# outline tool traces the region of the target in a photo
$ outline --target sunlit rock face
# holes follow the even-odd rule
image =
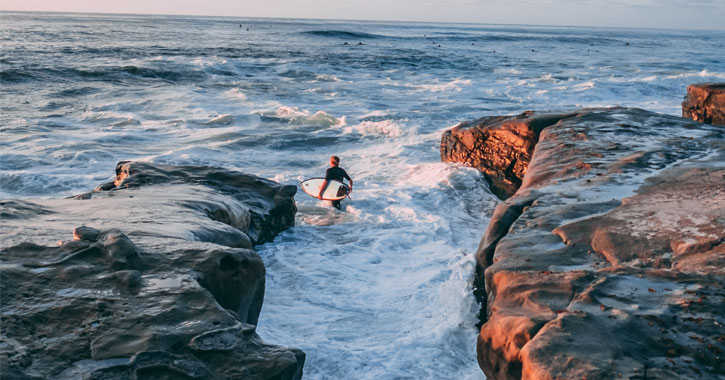
[[[535,116],[531,111],[517,116],[503,117],[486,117],[473,121],[460,123],[451,129],[443,133],[440,146],[441,161],[446,162],[454,162],[463,163],[478,169],[485,173],[492,192],[502,199],[508,198],[520,187],[540,133],[545,128],[556,123],[562,119],[573,116],[573,114],[551,114]]]
[[[725,83],[704,83],[700,84],[694,84],[687,87],[687,94],[682,104],[682,117],[689,118],[700,122],[718,125],[725,126]]]
[[[296,209],[294,199],[296,188],[242,173],[207,167],[179,167],[123,162],[117,166],[117,178],[93,192],[69,199],[3,200],[0,204],[0,283],[2,287],[2,334],[0,345],[0,369],[3,379],[300,379],[305,357],[303,351],[265,344],[255,331],[264,296],[265,268],[259,256],[251,249],[254,244],[271,241],[276,234],[292,225]]]
[[[719,127],[637,109],[607,108],[579,110],[542,129],[520,187],[513,196],[497,206],[477,253],[476,293],[482,304],[482,325],[477,348],[479,363],[489,379],[713,378],[725,375],[723,327],[725,291],[725,131]],[[552,115],[528,113],[525,118],[551,120]]]

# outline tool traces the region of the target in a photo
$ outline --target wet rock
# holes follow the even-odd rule
[[[3,379],[257,379],[300,379],[305,358],[303,351],[266,344],[255,331],[263,300],[265,267],[251,246],[271,239],[294,222],[294,189],[249,175],[217,169],[125,164],[119,166],[132,176],[123,178],[129,186],[107,186],[108,191],[95,191],[90,197],[38,200],[32,203],[7,201],[9,218],[3,219],[0,234],[0,282],[1,306],[0,369]],[[135,182],[133,174],[143,179]]]
[[[144,162],[120,161],[116,168],[116,179],[111,183],[100,185],[95,191],[109,191],[158,185],[168,186],[197,184],[231,197],[245,207],[230,208],[228,204],[211,204],[207,202],[187,202],[187,207],[204,210],[210,218],[229,225],[245,233],[253,244],[259,244],[270,241],[280,232],[294,225],[294,216],[297,211],[294,196],[297,190],[296,186],[278,184],[272,181],[250,175],[218,168],[198,166],[174,166],[153,164]],[[231,241],[235,241],[239,238],[232,238]]]
[[[542,130],[522,183],[516,194],[497,207],[477,252],[476,295],[482,303],[482,325],[477,348],[479,363],[489,379],[620,378],[716,378],[724,375],[722,353],[725,348],[722,335],[725,253],[725,138],[722,128],[636,109],[611,108],[582,110]]]
[[[243,323],[227,328],[210,331],[199,335],[193,338],[189,344],[190,348],[196,351],[229,351],[240,348],[244,349],[245,335],[252,335],[255,331],[255,326]]]
[[[100,238],[102,247],[104,248],[106,258],[110,265],[116,268],[133,268],[138,269],[141,265],[141,260],[137,248],[126,235],[119,231],[115,230],[111,230],[103,233]]]
[[[86,226],[81,226],[74,229],[73,234],[73,240],[80,240],[93,242],[97,240],[100,233],[100,231],[94,228]]]
[[[265,268],[260,258],[252,251],[247,250],[231,251],[226,250],[213,252],[195,268],[199,275],[197,279],[200,285],[209,291],[221,306],[233,312],[241,322],[256,325],[263,302],[265,283]]]
[[[701,122],[711,124],[725,126],[725,83],[702,83],[688,86],[687,90],[687,94],[682,104],[682,116],[691,119]]]
[[[20,200],[0,200],[0,219],[4,220],[13,219],[27,219],[37,215],[46,215],[52,213],[51,211],[41,206],[31,202]]]
[[[123,289],[128,289],[133,288],[140,285],[142,282],[141,272],[137,270],[121,270],[113,273],[112,277],[119,285]]]

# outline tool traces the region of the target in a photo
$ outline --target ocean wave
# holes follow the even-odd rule
[[[618,77],[610,77],[609,80],[610,83],[646,83],[653,82],[658,80],[658,76],[656,75],[649,75],[651,76],[641,77],[630,78]]]
[[[587,81],[571,86],[572,90],[577,92],[586,91],[595,87],[595,82],[593,81]]]
[[[426,37],[437,42],[469,42],[490,43],[503,42],[510,43],[523,42],[555,44],[594,45],[624,45],[625,42],[615,38],[611,38],[588,36],[557,35],[533,33],[530,30],[522,33],[502,32],[499,31],[491,33],[434,33]]]
[[[435,92],[440,92],[450,90],[459,91],[463,90],[461,86],[468,86],[472,84],[472,81],[468,79],[465,80],[461,79],[456,79],[445,83],[441,83],[418,85],[414,87],[420,91]]]
[[[380,85],[408,88],[416,92],[431,92],[456,91],[461,91],[463,86],[468,86],[472,84],[471,79],[455,79],[448,82],[442,82],[436,81],[432,83],[419,84],[411,83],[405,83],[398,81],[394,81],[388,78],[384,81],[379,82]]]
[[[74,79],[84,82],[93,81],[107,82],[111,83],[135,78],[143,80],[153,79],[162,80],[166,82],[195,82],[206,78],[206,72],[202,70],[174,70],[133,65],[124,65],[122,66],[99,66],[91,68],[77,67],[43,67],[11,68],[0,71],[0,81],[6,83],[25,83],[34,81],[51,82],[67,82]]]
[[[177,81],[183,77],[184,73],[176,71],[157,69],[139,66],[129,65],[121,67],[121,71],[124,73],[141,77],[146,78],[155,78],[167,80],[172,81]]]
[[[313,81],[317,80],[317,74],[313,72],[304,70],[288,70],[278,74],[282,77],[298,80],[309,81]]]
[[[204,124],[209,125],[226,125],[230,124],[233,120],[234,119],[232,115],[230,114],[221,114],[205,122]]]
[[[278,122],[284,122],[288,124],[299,125],[308,125],[328,127],[336,125],[344,125],[344,118],[337,118],[323,111],[318,111],[313,114],[306,110],[301,110],[295,107],[281,106],[272,111],[255,112],[263,121]]]
[[[371,111],[361,116],[360,115],[360,119],[373,118],[377,118],[386,117],[389,115],[389,111],[375,110],[376,111]]]
[[[389,120],[383,120],[381,121],[364,121],[359,124],[352,126],[347,126],[343,128],[344,133],[356,133],[365,136],[376,136],[399,137],[403,134],[401,126],[393,121]]]
[[[86,111],[81,116],[81,120],[85,122],[96,123],[102,123],[111,127],[118,127],[134,125],[141,125],[141,121],[133,113],[129,113],[106,111],[102,112]]]
[[[678,74],[674,75],[666,76],[667,79],[678,79],[694,77],[711,77],[719,79],[725,79],[725,72],[711,72],[706,69],[698,72],[691,72]]]
[[[521,71],[515,68],[495,68],[494,71],[495,74],[506,74],[517,75],[521,74]]]
[[[60,98],[81,96],[93,94],[99,92],[100,90],[99,88],[86,86],[80,86],[82,87],[77,87],[63,90],[50,94],[51,97],[56,97]]]
[[[237,99],[243,101],[247,99],[245,94],[238,88],[233,88],[229,90],[228,90],[223,93],[224,96],[231,98]]]
[[[34,75],[27,70],[23,69],[5,69],[0,72],[0,82],[5,83],[22,83],[33,79]]]
[[[109,126],[113,127],[117,127],[135,125],[141,125],[140,121],[134,118],[126,118],[128,119],[121,120],[114,122],[110,123]]]
[[[320,81],[331,82],[340,82],[341,80],[336,76],[332,74],[317,74],[316,77],[316,79]]]
[[[307,31],[301,32],[302,34],[320,37],[332,38],[353,39],[372,39],[385,38],[385,36],[367,33],[361,32],[354,32],[339,30],[316,30],[312,31]]]

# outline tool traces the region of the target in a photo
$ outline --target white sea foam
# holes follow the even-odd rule
[[[581,92],[582,91],[586,91],[591,89],[595,87],[595,82],[593,81],[587,81],[571,86],[573,91]]]
[[[208,67],[216,65],[223,65],[227,64],[227,59],[219,57],[200,57],[192,60],[192,63],[197,66],[202,67]]]
[[[468,79],[457,79],[452,81],[444,83],[438,83],[415,85],[412,87],[419,91],[438,92],[447,91],[451,90],[456,91],[461,91],[463,86],[470,86],[472,83],[472,81]]]
[[[330,74],[317,74],[316,77],[317,80],[331,82],[339,82],[340,80],[336,75]]]
[[[210,125],[226,125],[231,123],[234,119],[233,115],[229,114],[222,114],[212,118],[205,122],[205,124]]]
[[[666,76],[667,79],[677,79],[697,77],[710,77],[718,79],[725,79],[725,72],[711,72],[706,69],[698,72],[689,72]]]
[[[378,155],[369,147],[342,153],[342,164],[355,179],[353,201],[343,201],[344,213],[331,210],[310,197],[299,198],[299,217],[293,240],[284,239],[259,248],[268,269],[267,296],[258,328],[259,333],[267,340],[283,339],[307,352],[306,376],[318,379],[344,378],[357,369],[355,377],[361,379],[393,379],[403,376],[434,378],[443,371],[462,379],[483,379],[471,350],[475,343],[475,327],[478,305],[473,298],[471,284],[475,260],[472,255],[486,220],[482,213],[473,218],[465,204],[489,208],[498,201],[489,193],[483,195],[475,190],[486,185],[477,170],[438,162],[422,164],[404,157],[390,158]],[[289,334],[278,327],[290,319],[282,310],[295,310],[297,333]],[[431,355],[437,358],[433,365],[419,366]],[[321,282],[327,284],[324,292],[315,291]],[[426,139],[428,143],[439,135],[430,134]],[[331,238],[336,244],[324,244]],[[451,244],[453,234],[457,243]]]
[[[225,96],[243,101],[247,99],[245,94],[238,88],[233,88],[231,89],[226,91],[222,94]]]
[[[284,121],[290,124],[301,125],[316,125],[328,127],[333,126],[343,126],[345,122],[345,117],[337,118],[323,111],[318,111],[313,114],[306,110],[301,110],[296,107],[280,106],[272,111],[260,111],[254,112],[259,115],[268,118]]]
[[[375,117],[380,117],[387,116],[389,115],[389,111],[377,110],[369,112],[366,113],[360,117],[361,119]]]
[[[386,78],[386,80],[378,83],[382,86],[387,86],[400,87],[410,89],[412,93],[425,92],[436,92],[453,91],[460,92],[464,86],[469,86],[472,84],[472,80],[468,79],[456,79],[446,82],[433,81],[430,83],[408,83],[389,79],[391,78]]]
[[[351,126],[347,126],[343,128],[345,133],[357,133],[364,136],[377,136],[398,137],[402,135],[402,128],[398,123],[390,120],[376,121],[378,122],[368,121],[364,121],[359,124]]]
[[[521,71],[515,68],[495,68],[494,71],[495,74],[502,74],[517,75],[521,74]]]
[[[547,73],[545,74],[544,74],[539,78],[541,81],[550,82],[555,82],[557,81],[553,76],[551,73]]]

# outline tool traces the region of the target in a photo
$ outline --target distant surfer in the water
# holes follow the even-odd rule
[[[340,158],[334,155],[330,157],[330,168],[327,169],[325,177],[325,181],[322,185],[320,189],[320,193],[318,195],[318,199],[322,199],[322,194],[326,188],[329,180],[335,180],[341,182],[346,178],[349,182],[349,189],[348,194],[352,192],[353,186],[353,181],[343,168],[339,167]],[[342,208],[340,207],[341,200],[332,201],[332,205],[338,209]]]

